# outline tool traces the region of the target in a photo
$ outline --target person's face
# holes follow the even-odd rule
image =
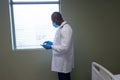
[[[57,19],[53,17],[52,19],[52,23],[58,24],[56,23],[58,23]]]
[[[58,28],[59,24],[58,26],[57,19],[53,17],[52,19],[52,23],[55,28]]]

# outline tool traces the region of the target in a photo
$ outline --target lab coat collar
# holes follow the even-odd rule
[[[66,21],[62,22],[62,24],[58,27],[61,28],[68,22]]]

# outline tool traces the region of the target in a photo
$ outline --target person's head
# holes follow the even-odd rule
[[[62,25],[60,24],[64,21],[61,14],[58,12],[54,12],[51,16],[51,18],[52,22],[56,24],[57,25]]]

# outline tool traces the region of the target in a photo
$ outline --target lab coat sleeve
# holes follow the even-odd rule
[[[60,44],[58,45],[52,45],[52,49],[59,53],[67,53],[65,52],[69,50],[72,39],[72,30],[70,26],[68,25],[67,25],[65,26],[61,29],[61,35]]]

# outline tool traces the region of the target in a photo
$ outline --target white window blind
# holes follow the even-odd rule
[[[30,49],[43,48],[39,45],[43,43],[43,42],[48,40],[53,41],[54,35],[56,31],[56,30],[52,25],[51,18],[51,14],[55,11],[59,11],[59,1],[57,0],[11,0],[10,5],[11,3],[11,12],[12,28],[12,35],[13,45],[13,49]]]

